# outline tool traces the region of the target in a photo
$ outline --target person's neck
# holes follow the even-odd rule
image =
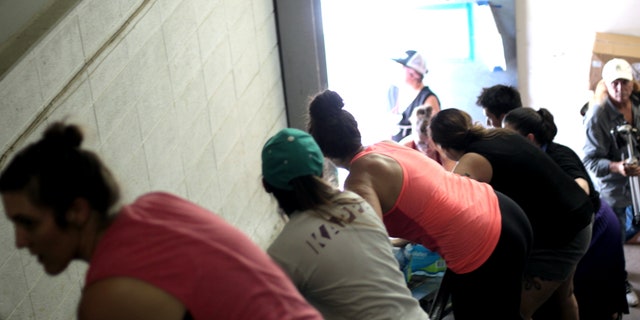
[[[410,87],[415,90],[417,91],[421,90],[424,86],[425,85],[421,82],[415,82],[411,84],[410,83]]]
[[[78,258],[79,258],[87,262],[90,262],[96,248],[102,237],[111,224],[112,218],[105,222],[101,222],[99,218],[97,213],[92,213],[90,219],[85,226],[81,227],[80,233]]]
[[[625,110],[630,109],[631,105],[631,100],[629,99],[624,99],[620,101],[615,100],[613,99],[609,99],[612,104],[617,110],[621,112]]]
[[[450,148],[447,150],[453,158],[452,160],[457,161],[461,160],[460,159],[465,153],[464,151],[451,148]]]
[[[344,169],[349,170],[350,168],[351,163],[354,157],[365,149],[364,146],[361,145],[354,153],[348,156],[338,159],[332,159],[335,165],[339,167]]]

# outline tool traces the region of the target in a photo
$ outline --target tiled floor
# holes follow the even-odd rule
[[[625,249],[626,265],[628,274],[628,278],[634,287],[636,292],[640,295],[640,244],[636,244],[632,245],[625,245]],[[624,315],[623,320],[640,320],[640,307],[630,308],[630,314]]]

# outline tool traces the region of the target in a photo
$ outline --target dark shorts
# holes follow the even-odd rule
[[[576,234],[572,240],[562,247],[551,249],[542,249],[534,248],[531,253],[525,271],[526,276],[531,277],[539,277],[544,280],[551,281],[563,281],[567,279],[575,269],[577,264],[587,251],[591,240],[593,222],[592,222]]]

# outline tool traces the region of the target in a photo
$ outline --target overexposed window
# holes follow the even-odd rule
[[[396,128],[398,117],[389,113],[387,94],[390,86],[403,81],[403,70],[391,59],[403,55],[405,50],[419,50],[426,59],[429,71],[424,80],[436,93],[446,107],[464,88],[451,81],[463,69],[475,70],[482,69],[492,73],[506,70],[502,38],[495,23],[489,2],[426,0],[321,0],[322,19],[329,89],[337,91],[345,99],[345,108],[357,118],[364,145],[389,138]],[[472,96],[466,99],[472,102],[480,91],[466,93]],[[458,81],[473,81],[475,75],[471,74],[466,78]],[[490,77],[482,75],[482,81],[490,81]],[[463,109],[470,106],[455,105]],[[478,80],[478,86],[483,86],[482,82]]]

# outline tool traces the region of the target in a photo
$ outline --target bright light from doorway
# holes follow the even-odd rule
[[[460,87],[450,82],[445,65],[464,65],[486,63],[486,70],[506,70],[502,42],[489,6],[479,6],[473,1],[403,0],[321,0],[322,14],[329,89],[336,91],[343,97],[346,110],[352,113],[358,122],[364,145],[387,139],[397,132],[398,115],[389,113],[387,94],[390,85],[401,85],[404,81],[404,70],[392,58],[404,56],[405,50],[419,50],[425,57],[429,71],[424,82],[432,87],[459,89]],[[436,93],[441,99],[448,94],[436,88]],[[340,171],[341,183],[345,173]]]
[[[447,2],[430,0],[416,1],[381,0],[366,1],[362,0],[322,0],[322,13],[329,88],[336,91],[345,99],[345,108],[358,119],[364,145],[388,138],[394,133],[399,118],[390,114],[387,102],[387,91],[390,86],[403,81],[403,70],[390,59],[402,56],[406,50],[418,50],[425,56],[430,70],[445,61],[449,63],[463,63],[477,59],[489,62],[488,69],[505,69],[502,43],[488,6],[481,8],[472,2],[462,1]],[[428,84],[431,74],[427,74],[425,79]],[[487,35],[493,37],[491,41],[487,41]],[[491,30],[486,33],[487,25]]]

